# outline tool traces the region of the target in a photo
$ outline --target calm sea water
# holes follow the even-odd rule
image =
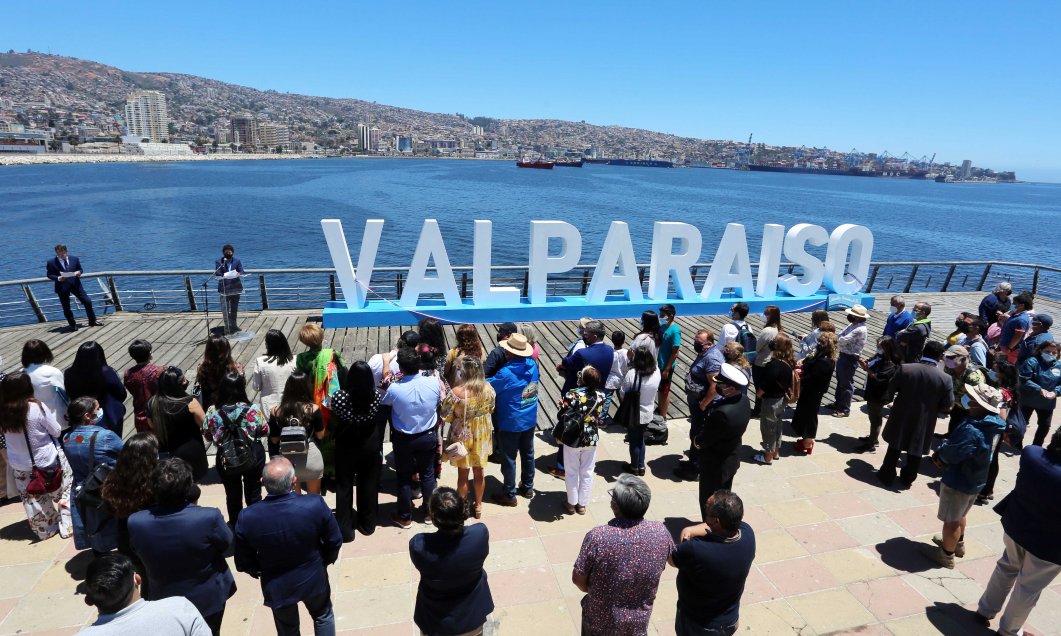
[[[583,262],[595,262],[611,219],[629,222],[639,263],[649,260],[652,221],[682,221],[698,225],[704,237],[704,260],[710,260],[727,222],[746,224],[754,262],[763,223],[817,223],[830,230],[842,223],[864,224],[875,233],[874,260],[1009,260],[1058,265],[1061,261],[1051,239],[1061,220],[1061,184],[977,185],[901,180],[777,174],[704,169],[658,169],[588,165],[582,169],[520,170],[511,162],[337,159],[331,160],[251,161],[152,164],[83,164],[0,168],[0,223],[5,241],[0,280],[41,276],[54,243],[66,242],[89,270],[211,268],[223,242],[232,242],[247,268],[331,266],[319,222],[320,218],[342,218],[355,261],[365,218],[386,219],[378,265],[408,265],[424,218],[438,218],[453,265],[471,264],[472,220],[494,220],[494,264],[526,264],[530,219],[557,219],[572,222],[583,233]]]

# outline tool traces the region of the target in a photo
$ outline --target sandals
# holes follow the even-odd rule
[[[481,519],[481,504],[478,503],[474,505],[473,514],[474,518],[477,519]]]
[[[571,515],[575,514],[576,512],[576,508],[575,506],[565,502],[564,506],[566,514]]]
[[[771,452],[769,460],[764,452],[760,452],[753,457],[753,461],[760,464],[765,465],[771,465],[772,461],[773,454]]]
[[[850,413],[849,411],[836,411],[831,415],[835,418],[845,418],[849,417]]]

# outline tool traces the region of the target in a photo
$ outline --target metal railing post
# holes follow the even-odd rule
[[[981,277],[979,283],[977,287],[977,291],[982,291],[989,275],[992,266],[989,263],[985,268]]]
[[[43,323],[47,322],[47,318],[36,299],[31,288],[27,285],[22,285],[25,294],[30,305],[37,317],[39,323]]]
[[[872,269],[868,280],[866,286],[866,294],[871,292],[879,271],[880,265],[874,265]],[[790,266],[789,273],[792,273],[792,269]]]
[[[1036,267],[1034,271],[1032,290],[1033,295],[1037,295],[1038,291],[1040,276],[1040,268]]]
[[[589,270],[584,268],[581,283],[581,288],[580,295],[585,295],[587,292],[590,280]]]
[[[115,311],[123,311],[122,305],[114,279],[112,276],[107,276],[108,284],[112,297],[112,301],[114,305]]]
[[[956,270],[956,265],[951,265],[945,278],[942,288],[942,292],[946,292],[948,288],[954,274]]]
[[[468,275],[467,272],[462,272],[462,276],[460,297],[463,299],[467,298]]]
[[[402,294],[403,288],[403,278],[401,272],[396,273],[396,293],[398,298],[400,298]]]
[[[524,273],[523,287],[522,292],[522,297],[529,297],[529,270]]]
[[[329,274],[329,283],[330,299],[333,301],[337,301],[337,296],[335,276],[334,274]]]
[[[196,311],[197,307],[193,287],[191,281],[190,276],[185,276],[184,279],[186,292],[188,297],[189,307],[191,311]]]
[[[265,275],[259,275],[259,284],[261,299],[262,309],[266,310],[269,308]]]
[[[914,265],[911,274],[906,283],[903,293],[908,293],[910,292],[919,269],[919,265]]]

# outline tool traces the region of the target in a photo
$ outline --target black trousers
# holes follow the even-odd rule
[[[901,448],[895,445],[889,444],[882,464],[878,472],[887,480],[894,480],[899,459],[902,452]],[[918,475],[923,456],[919,454],[908,453],[906,457],[906,462],[899,474],[900,479],[907,483],[913,483]]]
[[[709,497],[716,491],[720,489],[731,490],[734,477],[740,466],[739,453],[740,445],[727,454],[722,454],[718,452],[699,452],[699,495],[698,506],[703,516],[703,507]]]
[[[1053,413],[1053,409],[1039,409],[1025,406],[1021,406],[1021,411],[1030,428],[1030,419],[1033,412],[1037,417],[1037,426],[1033,441],[1033,445],[1042,446],[1045,444],[1047,435],[1051,427]]]
[[[239,294],[233,295],[221,295],[221,309],[224,321],[225,329],[225,334],[232,334],[238,331],[237,315],[240,298]]]
[[[208,616],[204,616],[204,620],[210,629],[213,636],[220,636],[223,618],[225,611],[224,607],[218,612]]]
[[[244,505],[248,506],[262,500],[261,492],[262,488],[261,480],[265,462],[265,454],[259,443],[257,447],[259,451],[259,460],[253,468],[242,474],[228,474],[221,468],[219,460],[217,469],[225,491],[228,516],[228,521],[231,527],[236,523],[238,516]]]
[[[85,291],[82,285],[79,284],[75,289],[65,291],[61,290],[57,292],[63,311],[64,316],[71,327],[76,326],[76,322],[71,308],[70,295],[73,294],[83,306],[89,321],[90,325],[97,323],[91,300]]]
[[[337,447],[335,457],[336,483],[336,508],[335,515],[344,541],[349,542],[355,540],[355,530],[359,530],[366,535],[372,534],[377,526],[378,512],[378,494],[380,477],[382,469],[382,456],[378,439],[359,446]]]

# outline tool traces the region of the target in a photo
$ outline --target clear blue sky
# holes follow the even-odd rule
[[[668,3],[439,2],[365,3],[341,2],[80,2],[56,0],[37,18],[48,24],[6,29],[0,48],[31,49],[95,60],[129,70],[183,72],[264,89],[361,99],[431,111],[518,118],[556,118],[632,126],[709,139],[745,139],[753,131],[758,142],[916,155],[1016,171],[1021,179],[1061,181],[1061,36],[1061,2],[914,2],[864,3],[838,2],[690,3],[680,9]]]

